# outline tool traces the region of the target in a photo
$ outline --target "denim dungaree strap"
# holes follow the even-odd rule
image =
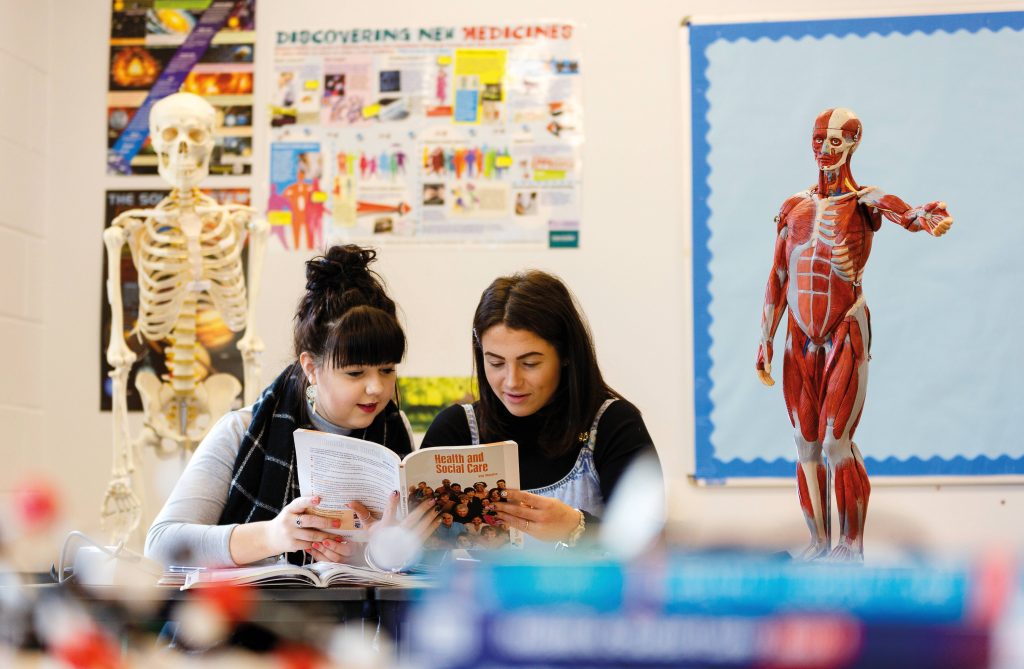
[[[460,404],[466,414],[468,424],[470,432],[472,445],[480,445],[480,439],[479,430],[472,403]]]
[[[600,488],[600,484],[593,458],[599,422],[608,406],[614,402],[616,398],[609,398],[601,406],[597,412],[587,437],[586,447],[582,448],[572,470],[556,483],[541,488],[526,490],[532,493],[555,498],[572,507],[582,509],[595,516],[600,516],[603,510],[603,500]],[[475,446],[480,443],[479,431],[472,404],[463,404],[472,439]]]

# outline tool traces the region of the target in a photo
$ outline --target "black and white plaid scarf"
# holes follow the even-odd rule
[[[302,388],[302,370],[296,362],[284,370],[262,394],[253,406],[252,420],[242,439],[234,467],[227,500],[218,524],[222,525],[270,520],[276,517],[284,506],[299,495],[293,433],[298,428],[313,429]],[[402,457],[412,448],[397,406],[391,401],[369,427],[353,436],[385,445]],[[289,553],[289,560],[299,565],[309,560],[304,552]]]

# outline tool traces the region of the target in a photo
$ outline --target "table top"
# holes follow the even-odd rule
[[[129,588],[106,585],[80,586],[69,581],[62,583],[30,582],[21,585],[28,591],[42,592],[68,590],[87,598],[98,601],[131,601],[180,600],[193,596],[193,590],[183,591],[175,586],[157,586]],[[357,585],[342,585],[323,588],[299,585],[254,585],[243,588],[252,599],[288,602],[323,601],[366,601],[372,597],[373,591],[369,587]]]

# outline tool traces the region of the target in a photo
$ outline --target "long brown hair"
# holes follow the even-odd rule
[[[473,343],[474,363],[480,395],[480,429],[486,440],[502,439],[501,401],[490,387],[486,377],[481,339],[486,331],[500,324],[514,330],[526,330],[542,338],[555,348],[563,366],[559,384],[550,403],[551,413],[546,427],[538,437],[538,445],[546,454],[554,456],[566,453],[573,448],[579,435],[588,430],[598,409],[605,399],[617,394],[605,383],[598,364],[590,330],[575,298],[558,277],[539,270],[532,270],[495,279],[482,294],[473,318]]]

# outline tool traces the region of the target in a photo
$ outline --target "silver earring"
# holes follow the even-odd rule
[[[306,400],[310,404],[314,404],[317,399],[317,389],[316,385],[308,385],[305,391]]]

